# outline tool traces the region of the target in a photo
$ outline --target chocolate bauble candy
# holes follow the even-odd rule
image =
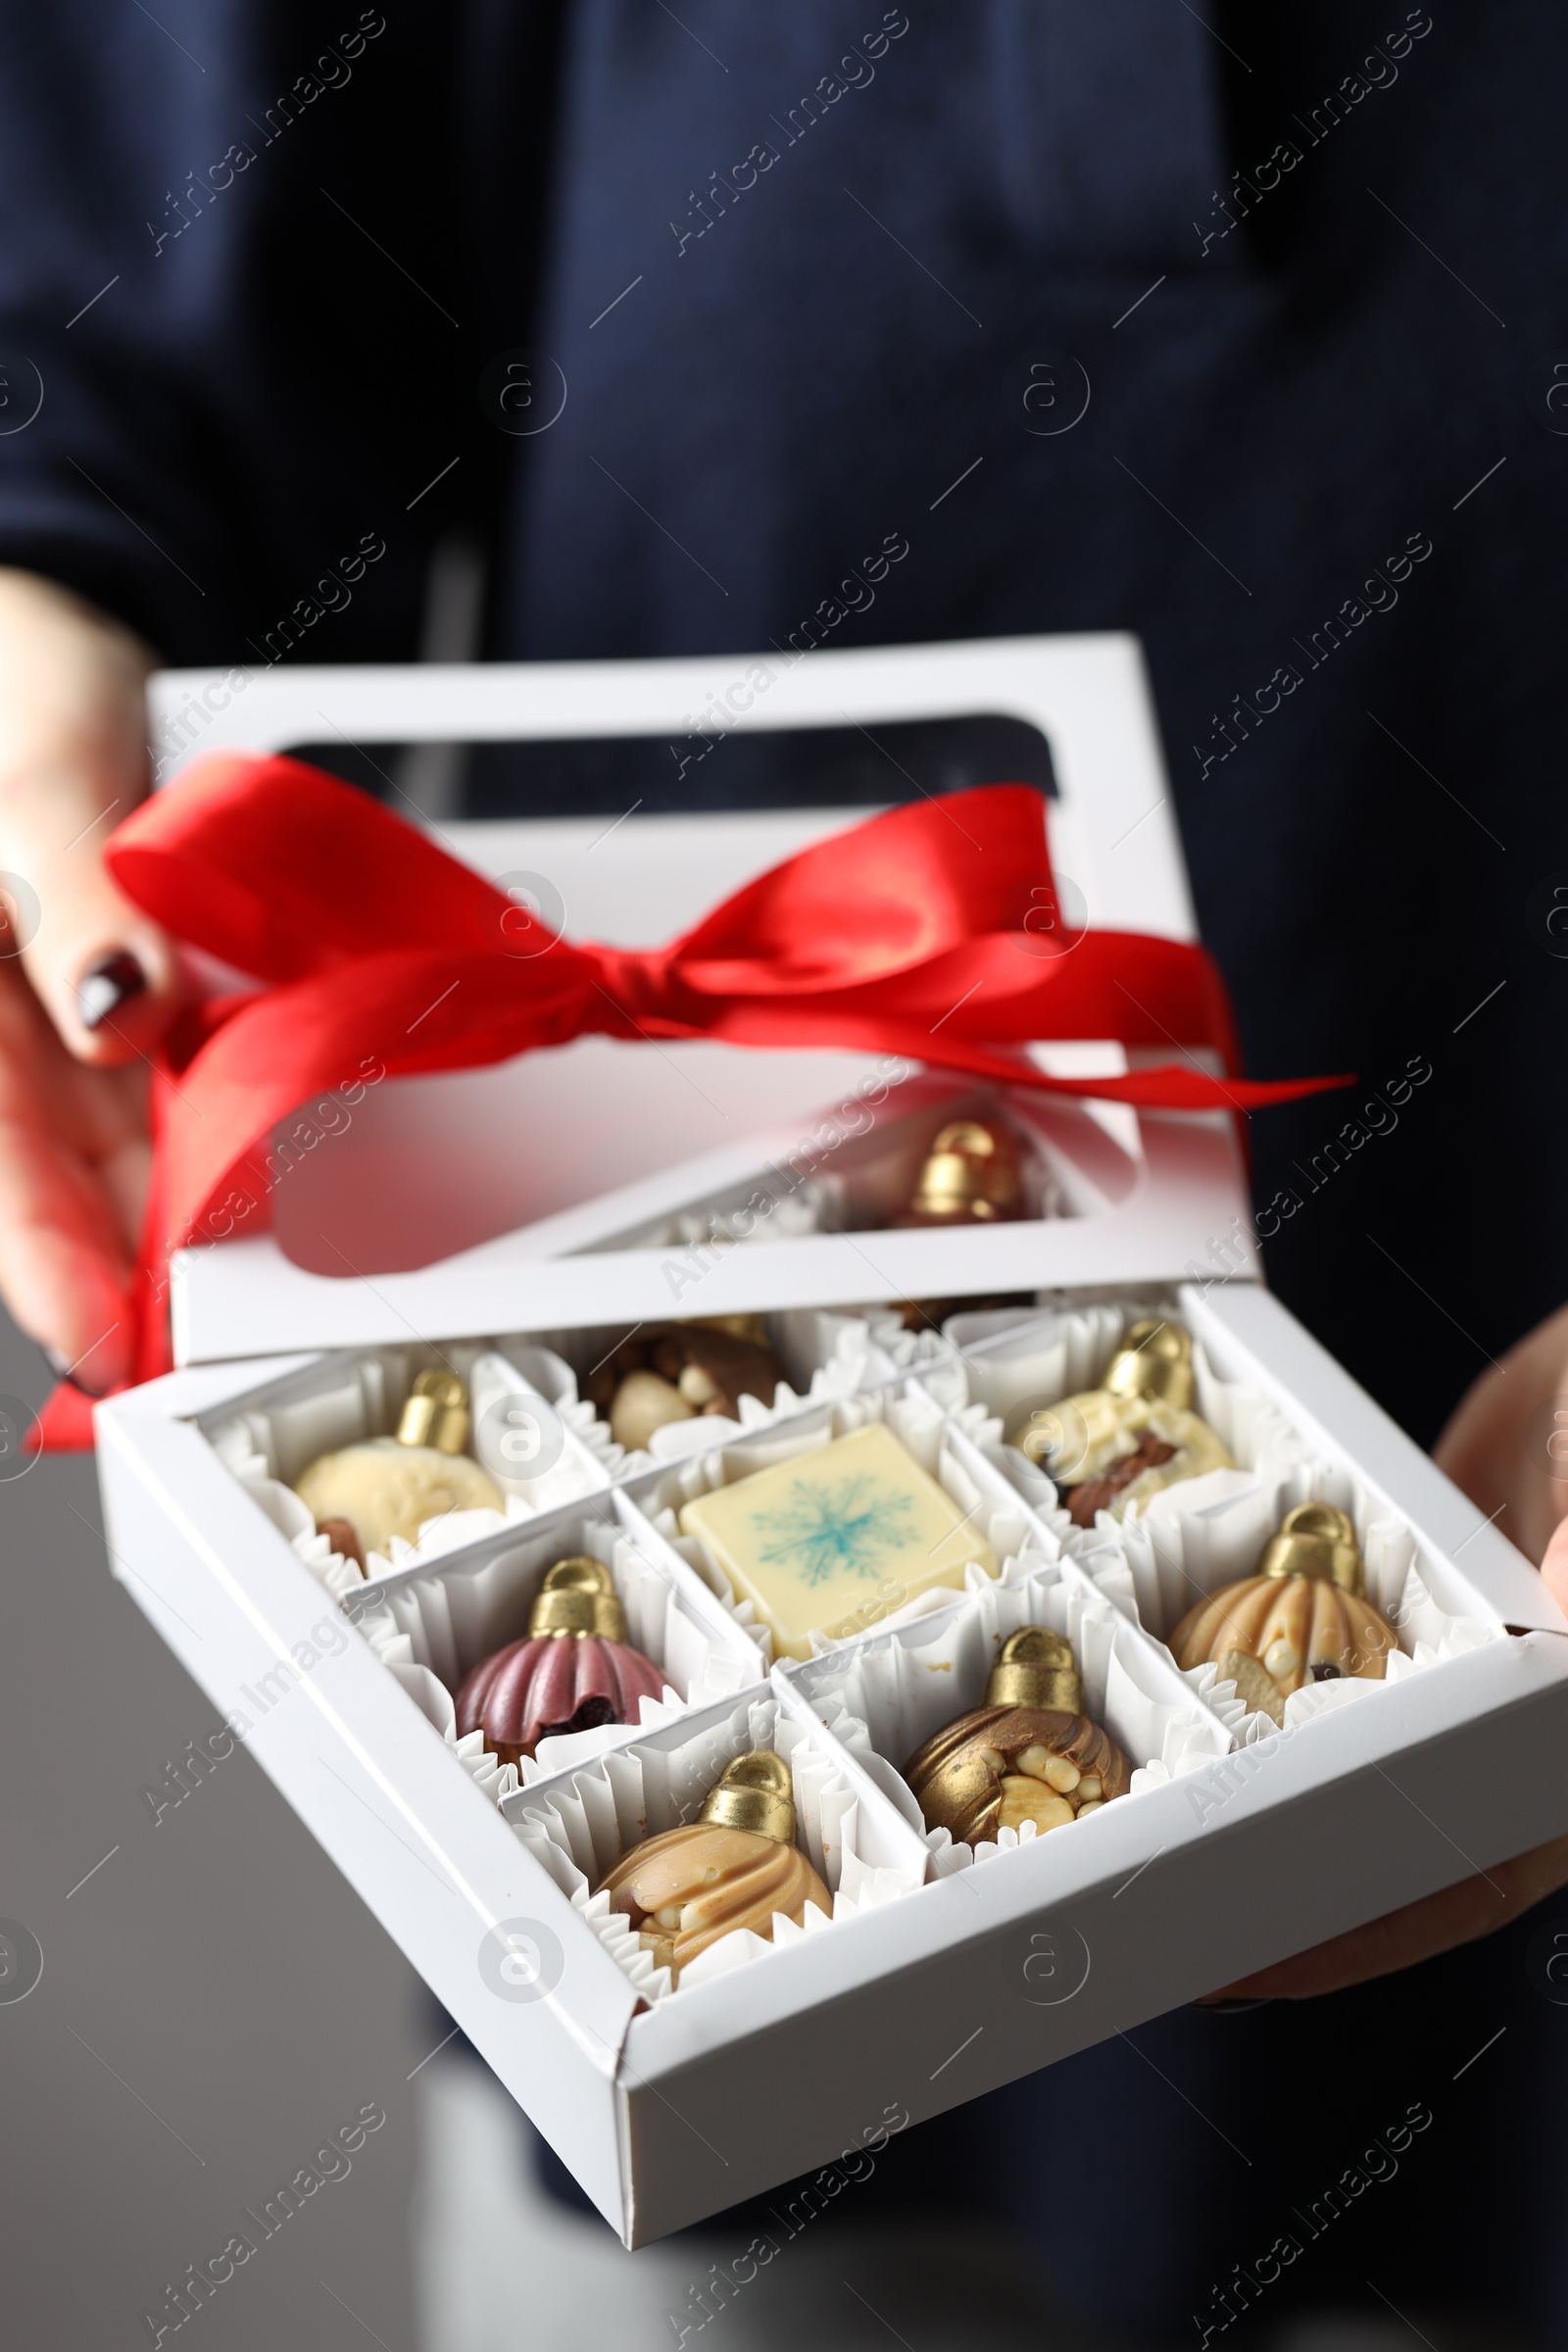
[[[294,1490],[318,1521],[342,1519],[354,1530],[366,1551],[386,1555],[394,1535],[416,1544],[420,1525],[459,1510],[483,1507],[504,1510],[504,1497],[494,1479],[472,1458],[385,1437],[365,1441],[318,1458],[301,1476]]]
[[[613,1905],[639,1929],[642,1947],[678,1979],[681,1968],[722,1936],[743,1927],[770,1941],[775,1913],[802,1925],[808,1902],[831,1918],[831,1896],[815,1870],[794,1843],[795,1814],[789,1766],[772,1751],[757,1750],[732,1761],[705,1802],[699,1821],[651,1838],[620,1857],[595,1889],[609,1891]]]
[[[558,1562],[550,1569],[530,1613],[529,1634],[481,1659],[461,1684],[455,1698],[459,1738],[479,1729],[486,1748],[506,1764],[532,1757],[541,1738],[639,1721],[641,1697],[660,1698],[667,1679],[654,1662],[625,1642],[625,1615],[607,1566],[585,1555]]]
[[[935,1734],[907,1760],[903,1775],[918,1800],[927,1829],[946,1828],[956,1841],[981,1842],[1030,1820],[1041,1833],[1066,1824],[1129,1791],[1132,1768],[1124,1752],[1103,1729],[1082,1712],[1082,1684],[1069,1642],[1049,1628],[1032,1627],[1009,1636],[988,1680],[984,1703]]]
[[[1123,1750],[1086,1714],[992,1706],[971,1711],[926,1741],[904,1768],[904,1776],[918,1799],[927,1829],[947,1828],[955,1840],[976,1842],[994,1838],[1001,1828],[1019,1829],[1026,1820],[1045,1833],[1128,1792],[1132,1768]]]
[[[1305,1684],[1342,1678],[1385,1679],[1388,1655],[1398,1646],[1395,1630],[1363,1593],[1361,1558],[1350,1519],[1334,1505],[1307,1502],[1290,1512],[1259,1557],[1257,1574],[1219,1590],[1187,1612],[1168,1643],[1184,1672],[1214,1660],[1246,1703],[1283,1723],[1285,1698]]]
[[[894,1222],[903,1228],[1008,1221],[1021,1217],[1024,1208],[1016,1149],[1009,1131],[999,1122],[970,1119],[949,1123],[935,1137],[908,1205]]]
[[[396,1435],[371,1438],[316,1458],[299,1477],[294,1489],[323,1530],[332,1522],[345,1527],[358,1542],[360,1566],[368,1552],[386,1554],[392,1536],[416,1544],[420,1525],[462,1509],[504,1509],[504,1494],[491,1476],[466,1452],[470,1427],[467,1394],[462,1381],[448,1369],[429,1369],[416,1376],[404,1405]]]
[[[699,1322],[653,1324],[620,1345],[588,1376],[585,1394],[610,1420],[612,1437],[629,1451],[644,1448],[659,1426],[704,1414],[739,1418],[739,1397],[749,1394],[770,1407],[785,1373],[777,1355],[761,1336],[761,1318],[733,1316]]]
[[[1220,1438],[1190,1406],[1196,1384],[1190,1334],[1168,1318],[1150,1318],[1133,1325],[1111,1359],[1101,1386],[1034,1411],[1009,1439],[1055,1482],[1074,1525],[1091,1528],[1100,1509],[1121,1518],[1133,1502],[1141,1503],[1167,1486],[1235,1464]]]

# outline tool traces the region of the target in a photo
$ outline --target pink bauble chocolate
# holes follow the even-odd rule
[[[466,1676],[456,1696],[458,1736],[479,1729],[486,1748],[502,1761],[516,1764],[522,1755],[533,1756],[538,1740],[547,1736],[638,1721],[640,1696],[660,1697],[665,1677],[644,1654],[624,1642],[589,1634],[550,1633],[522,1638],[485,1658]]]
[[[625,1615],[609,1567],[593,1557],[577,1556],[558,1561],[547,1573],[530,1612],[527,1635],[482,1659],[470,1671],[456,1693],[458,1737],[481,1730],[486,1748],[504,1762],[518,1763],[546,1736],[637,1722],[641,1696],[659,1697],[667,1679],[655,1663],[627,1642]]]

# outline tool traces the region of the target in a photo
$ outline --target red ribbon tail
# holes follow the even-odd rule
[[[62,1380],[51,1394],[24,1444],[28,1453],[54,1453],[91,1451],[95,1444],[92,1401],[70,1382]]]

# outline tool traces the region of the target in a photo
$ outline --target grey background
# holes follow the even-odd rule
[[[215,2294],[173,2342],[232,2352],[298,2344],[317,2352],[415,2351],[408,2242],[419,2086],[407,2079],[439,2034],[415,1975],[247,1753],[237,1749],[156,1826],[141,1790],[220,1718],[108,1570],[91,1456],[46,1457],[0,1491],[0,1916],[21,1920],[43,1946],[43,1977],[26,1999],[0,2006],[0,2341],[32,2347],[149,2345],[142,2310],[163,2305],[165,2284],[220,2250],[245,2205],[258,2205],[368,2102],[385,2108],[387,2125]],[[37,1350],[0,1316],[0,1392],[40,1404],[51,1383]]]

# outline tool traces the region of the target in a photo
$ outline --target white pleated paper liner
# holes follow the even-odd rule
[[[649,2003],[697,1988],[711,1977],[763,1958],[805,1935],[832,1931],[839,1923],[917,1889],[925,1876],[923,1856],[903,1823],[856,1775],[837,1743],[772,1694],[757,1690],[732,1710],[712,1709],[700,1728],[680,1738],[674,1730],[611,1750],[581,1768],[509,1796],[501,1808],[516,1834],[551,1875]],[[730,1759],[758,1748],[772,1748],[790,1764],[797,1814],[797,1839],[833,1896],[832,1918],[808,1903],[803,1927],[774,1914],[771,1941],[742,1928],[722,1936],[683,1970],[679,1987],[639,1944],[638,1933],[595,1886],[620,1855],[645,1839],[696,1819],[701,1804]]]
[[[747,1395],[738,1400],[738,1419],[699,1415],[656,1431],[650,1452],[625,1452],[592,1403],[581,1397],[571,1357],[582,1357],[585,1371],[607,1346],[604,1331],[551,1333],[552,1346],[537,1338],[452,1344],[445,1348],[384,1348],[334,1355],[231,1406],[207,1434],[221,1459],[291,1541],[314,1533],[314,1522],[292,1490],[305,1469],[321,1454],[394,1431],[416,1373],[437,1365],[453,1369],[469,1385],[474,1454],[503,1491],[504,1507],[452,1511],[422,1524],[414,1544],[394,1535],[385,1553],[368,1553],[367,1572],[374,1580],[417,1560],[446,1556],[505,1528],[600,1492],[649,1467],[794,1416],[808,1401],[830,1400],[896,1380],[911,1349],[888,1350],[877,1334],[893,1339],[888,1319],[810,1311],[792,1319],[786,1353],[808,1384],[808,1395],[780,1380],[770,1405]],[[300,1552],[318,1573],[321,1556],[314,1543]]]
[[[437,1556],[504,1527],[608,1489],[627,1459],[590,1406],[577,1398],[575,1375],[562,1359],[524,1343],[509,1343],[527,1370],[494,1348],[472,1343],[444,1349],[386,1348],[334,1355],[234,1406],[209,1433],[216,1451],[290,1539],[315,1532],[315,1522],[292,1489],[304,1470],[322,1454],[394,1431],[416,1372],[431,1367],[452,1368],[469,1385],[477,1454],[506,1496],[503,1510],[455,1511],[423,1525],[416,1545],[393,1536],[386,1555],[368,1553],[368,1571],[377,1577],[416,1557]],[[531,1406],[530,1432],[541,1452],[541,1471],[529,1477],[500,1455],[488,1460],[486,1413],[509,1395]],[[317,1566],[315,1550],[301,1554]]]
[[[636,1737],[639,1730],[679,1719],[755,1684],[765,1668],[760,1654],[660,1547],[641,1544],[609,1498],[604,1505],[559,1511],[521,1533],[509,1531],[472,1554],[428,1571],[417,1565],[371,1586],[355,1578],[339,1600],[381,1660],[396,1676],[482,1788],[493,1797]],[[502,1767],[483,1753],[479,1733],[456,1739],[455,1694],[469,1670],[492,1652],[525,1636],[530,1608],[547,1570],[562,1558],[586,1555],[605,1561],[626,1614],[627,1640],[660,1667],[665,1684],[659,1701],[642,1698],[636,1725],[608,1725],[540,1741],[539,1758]]]
[[[738,1396],[736,1417],[697,1413],[655,1430],[647,1452],[625,1452],[612,1440],[608,1424],[587,1401],[577,1404],[578,1386],[626,1334],[602,1329],[557,1330],[501,1346],[501,1371],[487,1363],[486,1376],[504,1381],[509,1370],[514,1389],[520,1376],[552,1400],[568,1391],[577,1414],[593,1416],[594,1442],[616,1482],[645,1470],[651,1461],[675,1460],[742,1432],[763,1429],[815,1401],[828,1401],[897,1380],[907,1351],[889,1349],[890,1317],[808,1309],[765,1317],[770,1339],[787,1370],[767,1402],[748,1393]],[[482,1418],[475,1402],[476,1429]],[[495,1462],[485,1463],[499,1477]]]
[[[810,1454],[857,1429],[881,1420],[954,1500],[957,1515],[986,1540],[998,1559],[1018,1548],[1035,1529],[1034,1517],[1006,1480],[967,1447],[961,1459],[943,1412],[921,1389],[913,1386],[905,1395],[882,1389],[815,1406],[627,1484],[626,1494],[654,1532],[699,1575],[739,1625],[771,1656],[771,1634],[749,1598],[737,1597],[724,1572],[699,1538],[680,1534],[679,1513],[688,1501],[786,1460]],[[949,1606],[955,1588],[929,1590],[892,1612],[872,1595],[865,1604],[865,1624],[902,1624]],[[816,1636],[819,1646],[829,1647],[826,1636]]]
[[[1196,1408],[1225,1442],[1237,1465],[1164,1488],[1119,1520],[1102,1510],[1090,1529],[1073,1526],[1048,1478],[1003,1442],[1004,1430],[1023,1405],[1054,1401],[1100,1380],[1127,1325],[1151,1313],[1180,1313],[1175,1304],[1140,1300],[977,1319],[990,1327],[969,1336],[956,1363],[942,1367],[950,1397],[958,1379],[968,1401],[952,1410],[953,1425],[1008,1477],[1066,1553],[1113,1602],[1163,1642],[1200,1598],[1253,1574],[1261,1549],[1291,1508],[1309,1499],[1332,1502],[1350,1514],[1362,1549],[1368,1597],[1394,1625],[1400,1645],[1382,1682],[1349,1676],[1302,1689],[1286,1702],[1288,1726],[1361,1698],[1480,1643],[1508,1639],[1500,1621],[1454,1568],[1425,1552],[1414,1530],[1344,1463],[1312,1446],[1269,1396],[1244,1379],[1228,1378],[1214,1365],[1201,1341],[1195,1341]],[[1243,1743],[1268,1739],[1278,1729],[1268,1716],[1248,1712],[1211,1664],[1193,1670],[1187,1679]]]
[[[1148,1767],[1162,1780],[1230,1752],[1233,1735],[1157,1648],[1072,1565],[1032,1547],[1004,1561],[999,1578],[976,1578],[967,1598],[929,1625],[881,1630],[814,1660],[781,1669],[829,1731],[852,1746],[863,1739],[892,1766],[900,1769],[934,1733],[983,1703],[985,1682],[1006,1637],[1026,1626],[1048,1626],[1070,1641],[1084,1681],[1084,1710],[1115,1739],[1134,1766],[1132,1793],[1149,1784]],[[904,1813],[926,1839],[937,1877],[1033,1840],[1039,1834],[1031,1823],[971,1847],[941,1829],[925,1833],[914,1795],[901,1780]],[[1046,1834],[1092,1835],[1096,1815]]]

